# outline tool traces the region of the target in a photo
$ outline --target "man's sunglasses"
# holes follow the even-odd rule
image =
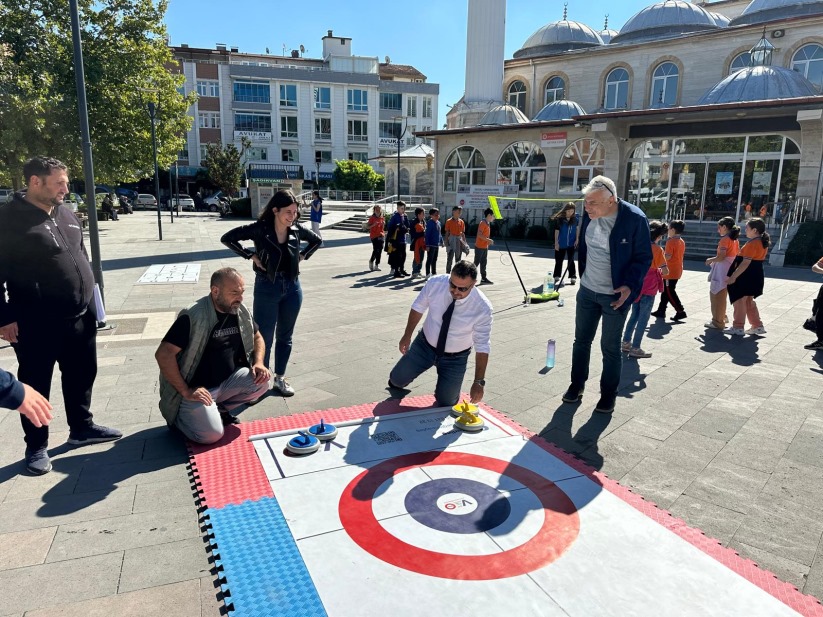
[[[599,181],[592,182],[592,186],[595,187],[607,190],[610,194],[610,195],[614,196],[614,192],[612,190],[608,185],[604,183]]]
[[[466,286],[464,287],[455,285],[450,278],[449,283],[449,285],[451,289],[455,289],[460,292],[463,293],[468,292],[472,287],[472,285]]]

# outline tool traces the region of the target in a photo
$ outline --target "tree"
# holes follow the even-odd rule
[[[159,166],[169,168],[182,148],[192,119],[185,114],[196,97],[178,92],[185,80],[183,75],[169,71],[174,62],[166,42],[166,31],[163,22],[167,0],[79,0],[89,118],[97,182],[133,181],[153,173],[153,161],[149,120],[145,104],[150,100],[159,104],[156,119]],[[17,186],[21,178],[22,163],[33,155],[46,154],[56,156],[68,164],[72,175],[80,175],[82,155],[74,71],[70,18],[65,2],[58,0],[20,0],[16,2],[0,2],[0,167],[8,176],[6,180]]]
[[[244,137],[241,141],[241,151],[233,144],[229,144],[222,148],[217,144],[208,144],[207,149],[207,154],[203,164],[206,170],[209,181],[230,196],[234,195],[239,186],[242,173],[242,161],[244,152],[252,143]]]
[[[335,186],[338,190],[357,191],[368,191],[381,190],[384,183],[383,175],[377,174],[371,166],[363,162],[352,160],[338,160],[333,175],[333,179]]]

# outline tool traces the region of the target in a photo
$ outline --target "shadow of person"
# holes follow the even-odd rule
[[[718,331],[711,331],[694,338],[702,344],[700,350],[712,353],[728,353],[733,363],[741,366],[751,366],[761,362],[758,353],[759,345],[757,337],[747,335],[742,337],[726,335]]]
[[[620,383],[618,389],[618,396],[626,398],[633,398],[633,394],[646,388],[646,373],[641,373],[639,361],[635,358],[628,358],[623,360]]]
[[[537,434],[545,440],[582,459],[590,466],[597,470],[601,469],[603,465],[603,458],[598,449],[598,442],[599,438],[611,422],[612,414],[595,413],[572,435],[572,431],[575,412],[568,404],[561,404],[555,411],[550,422]]]
[[[815,367],[810,368],[811,371],[819,374],[823,374],[823,351],[819,350],[812,353],[812,360],[817,363],[819,368],[813,368]]]
[[[106,499],[117,487],[139,475],[147,474],[185,463],[188,457],[184,440],[165,426],[158,426],[139,431],[110,444],[105,444],[106,449],[95,450],[93,446],[73,446],[65,443],[49,450],[54,472],[66,474],[62,480],[45,492],[37,515],[41,517],[54,517],[78,512]]]
[[[360,271],[354,272],[335,275],[330,278],[334,279],[341,279],[367,275],[372,271],[368,270],[362,270]]]
[[[672,325],[678,322],[669,322],[664,319],[654,319],[651,320],[645,336],[651,339],[659,340],[672,331]]]

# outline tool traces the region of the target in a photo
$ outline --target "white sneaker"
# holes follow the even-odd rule
[[[766,329],[762,325],[758,327],[753,327],[749,329],[745,332],[745,334],[750,335],[762,335],[766,334]]]
[[[274,378],[272,390],[282,396],[287,397],[293,396],[295,393],[295,391],[286,380],[284,376],[275,376]]]
[[[646,352],[640,348],[633,348],[628,352],[629,357],[636,358],[648,358],[652,357],[652,353]]]
[[[722,329],[717,326],[711,321],[709,321],[704,323],[704,327],[708,329]]]
[[[743,329],[744,328],[740,328],[730,327],[723,330],[723,333],[726,334],[737,336],[743,336],[745,333]]]

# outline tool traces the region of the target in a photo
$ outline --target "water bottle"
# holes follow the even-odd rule
[[[554,292],[554,281],[553,276],[548,272],[544,279],[543,293],[546,294]]]
[[[549,339],[547,343],[546,362],[546,368],[553,368],[555,365],[555,351],[556,344],[554,339]]]

